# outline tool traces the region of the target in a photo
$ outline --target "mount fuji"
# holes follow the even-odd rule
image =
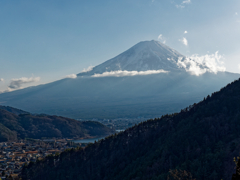
[[[169,71],[169,70],[174,71],[176,71],[180,69],[178,65],[177,64],[179,57],[185,57],[176,51],[161,43],[157,41],[151,40],[153,41],[147,41],[141,42],[119,55],[95,67],[90,71],[86,73],[81,73],[77,76],[86,75],[100,74],[106,72],[123,70],[128,71],[141,71],[156,70],[163,69]]]
[[[115,57],[97,66],[86,72],[82,72],[71,78],[62,79],[51,83],[0,94],[0,104],[11,106],[34,113],[40,113],[53,114],[80,119],[106,118],[137,117],[148,117],[150,118],[160,116],[167,113],[171,113],[179,111],[189,105],[201,100],[206,96],[218,90],[234,80],[238,79],[240,75],[227,72],[221,67],[215,67],[213,64],[206,61],[199,61],[186,57],[173,49],[157,41],[144,41],[135,45],[126,51]]]

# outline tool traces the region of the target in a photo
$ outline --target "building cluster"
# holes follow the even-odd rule
[[[103,124],[112,129],[114,129],[118,131],[120,130],[124,130],[133,126],[136,124],[140,124],[139,123],[147,120],[151,118],[137,117],[139,118],[124,118],[108,119],[93,119],[93,121],[97,121]]]
[[[18,179],[18,175],[20,174],[24,164],[27,164],[31,162],[35,162],[47,156],[47,155],[59,153],[67,149],[77,145],[66,139],[62,139],[54,140],[50,139],[52,140],[23,140],[16,142],[6,142],[0,143],[0,177],[2,180],[7,179]]]

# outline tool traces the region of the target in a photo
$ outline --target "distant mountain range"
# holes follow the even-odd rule
[[[160,116],[167,113],[171,113],[179,111],[186,106],[199,101],[209,94],[223,87],[228,83],[240,77],[239,74],[213,70],[205,64],[201,64],[193,60],[189,60],[188,58],[167,46],[157,41],[145,41],[137,44],[121,54],[95,67],[91,71],[79,73],[76,78],[67,78],[51,83],[0,94],[0,104],[16,107],[34,113],[39,113],[54,114],[77,119],[91,119],[95,118],[102,119],[106,118],[143,117],[151,118]],[[196,68],[199,72],[194,75],[192,69]]]
[[[71,119],[58,116],[40,115],[33,115],[24,111],[9,107],[0,106],[0,142],[9,141],[16,141],[17,139],[32,138],[36,139],[47,138],[84,138],[98,136],[106,136],[116,132],[97,122],[89,121],[79,121]]]
[[[54,179],[59,180],[65,179],[88,180],[145,180],[152,179],[166,180],[170,169],[185,170],[190,173],[198,180],[212,180],[223,179],[230,180],[235,171],[233,157],[239,156],[240,147],[240,79],[223,88],[218,92],[213,93],[200,102],[189,106],[183,109],[178,113],[165,115],[160,118],[141,123],[116,135],[113,135],[88,146],[83,149],[80,148],[64,152],[57,156],[53,157],[48,157],[36,163],[32,163],[23,169],[22,176],[23,180],[39,180],[43,179],[48,180]],[[172,178],[176,180],[181,178]],[[190,177],[185,179],[191,179]]]

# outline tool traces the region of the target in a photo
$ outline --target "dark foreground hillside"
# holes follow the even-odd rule
[[[22,114],[30,114],[28,112],[15,108],[8,106],[1,106],[0,104],[0,109],[5,110],[12,113],[17,115]]]
[[[234,167],[233,157],[238,155],[240,151],[240,79],[228,85],[219,92],[213,94],[202,101],[187,108],[178,113],[164,116],[159,119],[152,120],[142,123],[123,132],[117,135],[114,135],[91,145],[84,149],[74,149],[64,152],[57,156],[52,156],[40,161],[35,164],[31,163],[29,166],[24,168],[22,174],[23,179],[39,180],[64,179],[95,180],[128,180],[132,179],[137,180],[144,180],[148,179],[157,180],[166,180],[170,169],[181,169],[192,173],[193,177],[199,180],[208,180],[231,179],[233,173],[235,172]]]
[[[0,109],[0,142],[5,141],[14,141],[18,139],[29,138],[39,139],[44,137],[47,138],[54,138],[52,137],[61,138],[77,138],[91,136],[99,136],[108,135],[114,132],[109,128],[97,122],[82,122],[75,120],[67,118],[57,116],[39,115],[23,114],[19,114],[8,112],[14,110],[14,108],[7,107],[6,110]]]
[[[234,159],[236,166],[236,172],[234,175],[233,173],[232,180],[239,180],[240,178],[240,161],[239,156],[236,160],[236,158]]]

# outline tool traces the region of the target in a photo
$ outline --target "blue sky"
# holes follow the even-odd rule
[[[115,56],[141,41],[154,39],[161,41],[185,55],[199,54],[200,56],[208,54],[212,54],[217,51],[224,57],[223,61],[227,71],[240,73],[240,0],[180,0],[109,0],[95,1],[91,0],[87,1],[63,1],[43,0],[39,1],[23,0],[11,0],[9,1],[0,1],[0,91],[6,90],[11,83],[12,79],[19,80],[19,83],[24,82],[21,87],[45,83],[60,79],[70,74],[75,74],[81,72],[84,68],[97,65]],[[184,37],[186,41],[182,41]]]

